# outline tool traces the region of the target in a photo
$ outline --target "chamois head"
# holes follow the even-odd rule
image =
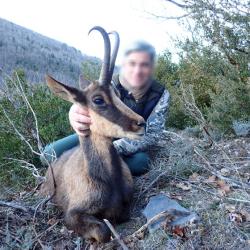
[[[119,47],[119,36],[117,32],[112,32],[108,34],[104,29],[98,26],[93,27],[89,33],[95,30],[100,32],[104,41],[104,57],[99,80],[91,82],[81,76],[79,81],[80,89],[75,88],[61,83],[47,75],[46,80],[49,87],[56,95],[64,99],[73,103],[77,103],[87,108],[92,121],[90,127],[91,133],[95,133],[103,136],[117,138],[125,137],[135,139],[144,133],[144,127],[145,123],[144,119],[126,106],[118,97],[110,83],[111,83],[115,62]],[[111,56],[111,48],[109,34],[113,34],[115,37],[115,43],[113,51]]]

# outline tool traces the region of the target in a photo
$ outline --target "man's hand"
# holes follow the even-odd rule
[[[89,134],[89,125],[91,124],[91,120],[88,113],[88,110],[81,106],[77,104],[73,104],[70,109],[69,114],[69,120],[71,125],[75,131],[78,135],[85,136]]]

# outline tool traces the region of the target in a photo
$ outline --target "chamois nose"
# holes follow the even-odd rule
[[[144,121],[138,121],[137,124],[139,127],[146,127],[146,122]]]

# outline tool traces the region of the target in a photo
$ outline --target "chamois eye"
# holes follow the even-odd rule
[[[96,105],[101,106],[105,105],[105,102],[103,98],[99,96],[94,98],[93,97],[93,101]]]

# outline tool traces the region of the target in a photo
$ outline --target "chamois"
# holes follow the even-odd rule
[[[53,201],[64,211],[65,222],[68,228],[74,231],[83,238],[98,242],[106,242],[110,240],[111,233],[109,229],[103,221],[104,217],[114,223],[118,223],[129,219],[129,205],[132,198],[133,188],[133,180],[129,169],[117,152],[112,143],[113,139],[125,137],[133,139],[137,139],[144,134],[145,122],[143,118],[131,110],[120,100],[111,84],[112,76],[119,47],[119,34],[116,32],[107,33],[102,27],[96,26],[89,31],[89,33],[94,30],[99,31],[103,38],[104,42],[104,57],[99,80],[91,82],[80,77],[80,89],[75,88],[61,83],[47,75],[46,80],[49,87],[56,95],[64,99],[73,103],[77,103],[87,108],[92,121],[90,128],[89,136],[79,136],[80,145],[64,153],[56,160],[52,163],[52,167],[47,169],[46,180],[42,185],[40,193],[44,195],[53,195]],[[115,39],[113,51],[111,56],[111,45],[109,35],[114,35]]]

